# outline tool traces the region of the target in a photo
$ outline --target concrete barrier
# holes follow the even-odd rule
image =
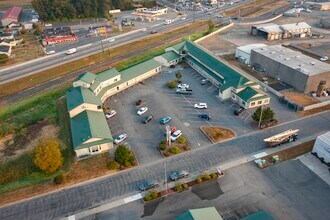
[[[224,30],[233,26],[235,24],[233,23],[230,24],[221,28],[216,31],[213,32],[209,34],[194,41],[196,43],[197,43],[205,39],[218,33]]]
[[[313,109],[321,107],[328,105],[330,105],[330,100],[327,101],[311,105],[305,106],[303,109],[304,111]]]
[[[278,15],[272,18],[265,20],[253,22],[241,23],[238,24],[242,25],[254,25],[259,24],[268,23],[279,18],[283,16],[283,14],[279,14],[281,15]]]

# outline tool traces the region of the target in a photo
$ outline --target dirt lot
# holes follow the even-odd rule
[[[213,36],[205,39],[205,40],[199,42],[200,45],[204,47],[213,52],[219,51],[221,53],[232,52],[234,53],[236,49],[237,45],[234,44],[226,40],[221,37],[221,34],[217,34]]]
[[[204,134],[214,143],[216,143],[229,139],[233,138],[236,136],[233,131],[230,130],[230,129],[218,127],[202,126],[201,129]]]
[[[282,94],[286,96],[289,99],[293,101],[293,102],[303,106],[306,106],[314,104],[321,102],[320,101],[311,96],[303,94],[298,92],[290,91],[283,91]]]
[[[307,142],[291,148],[278,152],[274,154],[269,155],[261,159],[265,159],[266,160],[266,164],[262,167],[265,168],[273,165],[272,158],[273,156],[278,155],[280,161],[284,161],[292,159],[304,154],[305,154],[311,151],[314,145],[315,140],[314,140]]]
[[[279,8],[280,7],[288,4],[288,1],[280,0],[281,1],[267,3],[268,2],[264,0],[263,2],[266,2],[261,8],[256,11],[245,16],[243,17],[255,17],[260,15],[275,8]]]
[[[305,111],[301,111],[297,113],[300,117],[304,117],[319,113],[321,112],[330,110],[330,105],[326,105],[326,106],[321,107]]]

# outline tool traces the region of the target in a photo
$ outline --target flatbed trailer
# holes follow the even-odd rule
[[[296,130],[289,129],[291,130],[288,130],[273,136],[265,139],[264,140],[268,146],[269,147],[276,147],[281,145],[282,144],[283,144],[295,141],[298,139],[298,135],[299,129],[294,129]]]

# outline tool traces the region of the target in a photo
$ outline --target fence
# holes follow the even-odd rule
[[[328,105],[330,105],[330,100],[327,101],[311,105],[305,106],[303,109],[304,111],[309,110],[316,108],[322,107]]]
[[[197,43],[205,39],[218,33],[228,28],[233,26],[234,24],[235,23],[230,23],[230,24],[219,29],[218,30],[211,33],[207,35],[196,40],[195,39],[195,43]]]

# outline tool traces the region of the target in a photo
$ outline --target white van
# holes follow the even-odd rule
[[[69,55],[73,54],[77,52],[76,48],[73,48],[66,51],[67,56],[68,55]]]

